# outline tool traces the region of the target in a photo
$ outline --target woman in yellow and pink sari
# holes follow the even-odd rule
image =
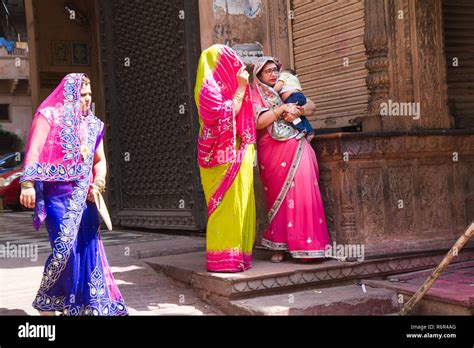
[[[197,150],[200,173],[208,210],[208,217],[206,245],[206,269],[211,272],[240,272],[251,268],[252,250],[255,238],[256,218],[253,180],[254,144],[256,140],[256,127],[254,118],[247,72],[245,66],[232,49],[223,45],[214,45],[202,52],[199,62],[195,90],[195,100],[199,111],[200,131]]]

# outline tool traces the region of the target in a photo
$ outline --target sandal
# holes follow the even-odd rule
[[[275,252],[271,258],[271,262],[275,263],[279,263],[283,261],[284,257],[284,253],[278,252],[276,252],[276,254]]]

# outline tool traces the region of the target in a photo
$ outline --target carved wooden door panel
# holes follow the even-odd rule
[[[180,0],[151,1],[121,0],[107,1],[98,0],[101,59],[104,87],[105,110],[107,122],[106,139],[110,178],[109,187],[110,210],[115,224],[122,226],[161,229],[203,230],[205,226],[205,204],[200,186],[195,152],[198,127],[193,92],[197,63],[200,51],[199,36],[198,1]]]

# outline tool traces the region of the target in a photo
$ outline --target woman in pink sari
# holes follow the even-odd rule
[[[315,153],[305,138],[296,139],[297,131],[287,123],[302,115],[311,115],[314,111],[314,104],[310,101],[303,107],[299,107],[294,104],[284,104],[276,91],[272,88],[276,82],[282,66],[273,57],[262,57],[255,63],[252,96],[255,116],[257,120],[257,150],[260,173],[264,187],[267,204],[269,209],[268,216],[270,222],[263,236],[262,245],[275,252],[272,258],[272,262],[281,262],[284,257],[284,252],[288,251],[292,257],[307,261],[319,258],[324,258],[326,245],[330,242],[318,183],[319,179],[318,165]]]

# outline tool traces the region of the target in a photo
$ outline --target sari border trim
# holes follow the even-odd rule
[[[268,248],[272,250],[284,250],[284,251],[288,250],[288,248],[287,243],[276,243],[264,238],[263,238],[261,242],[261,245]]]
[[[271,209],[269,210],[268,215],[269,223],[271,223],[278,212],[291,186],[292,181],[293,181],[300,163],[305,145],[304,141],[300,140],[292,163],[286,179],[280,192]]]
[[[291,254],[293,258],[327,258],[327,257],[324,250],[317,250],[313,251],[290,251],[290,255]]]
[[[51,311],[60,312],[66,316],[129,316],[124,300],[110,301],[106,307],[98,307],[91,304],[85,305],[77,305],[73,306],[64,304],[64,296],[60,297],[49,297],[45,295],[41,300],[37,299],[33,302],[33,308],[34,308],[40,311]],[[61,302],[60,304],[51,302],[52,300]]]
[[[288,250],[288,246],[287,243],[276,243],[271,241],[267,239],[262,239],[261,245],[271,250],[280,251],[288,251],[293,258],[332,258],[329,256],[327,256],[325,250],[300,250],[292,251]]]
[[[229,248],[231,249],[215,250],[210,250],[206,251],[206,270],[209,272],[229,272],[233,273],[246,271],[251,268],[252,260],[252,252],[245,253],[241,249],[237,248]]]

